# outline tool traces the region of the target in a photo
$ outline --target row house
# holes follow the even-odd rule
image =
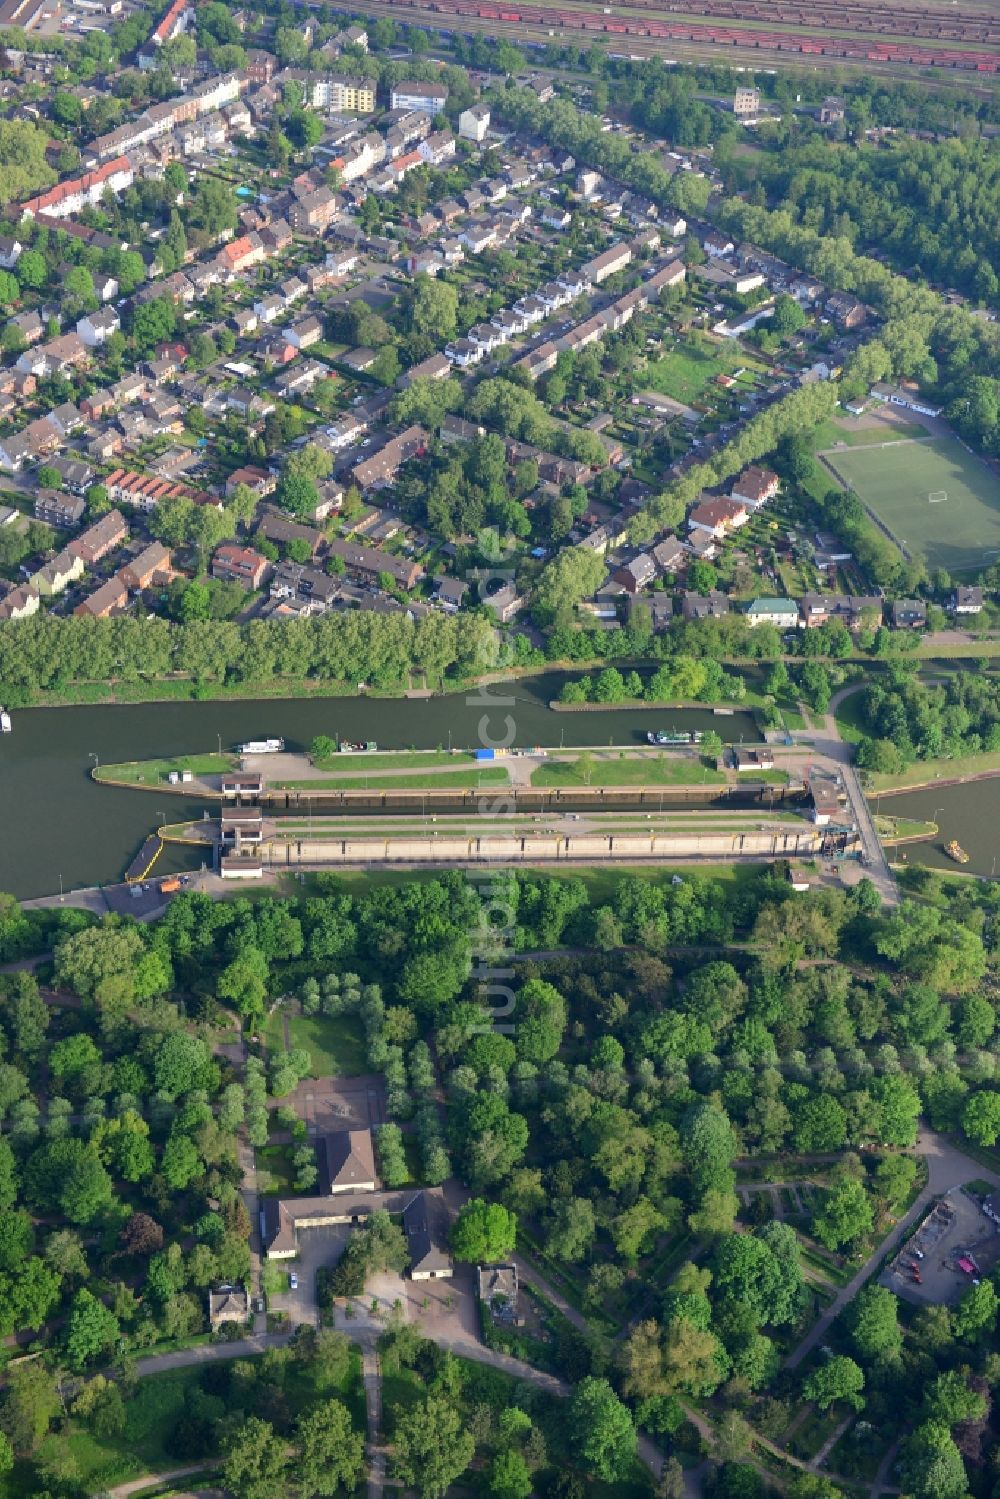
[[[19,216],[33,218],[41,212],[60,219],[79,213],[84,207],[99,205],[106,192],[118,195],[132,185],[134,178],[132,166],[124,155],[119,155],[103,165],[78,177],[66,179],[44,193],[33,196],[20,205]]]
[[[746,504],[729,498],[723,497],[704,500],[693,508],[687,518],[689,531],[705,532],[715,540],[721,540],[732,531],[745,525],[750,517]]]
[[[74,615],[82,617],[101,618],[109,617],[124,610],[128,603],[128,587],[118,576],[114,576],[81,602],[74,610]]]
[[[632,261],[632,251],[629,245],[623,241],[612,246],[585,264],[580,270],[593,285],[597,285],[625,268]]]
[[[423,427],[414,424],[388,442],[379,452],[357,464],[352,471],[352,478],[361,490],[384,487],[391,483],[404,463],[426,451],[428,434]]]
[[[16,361],[16,368],[42,378],[48,378],[88,364],[91,360],[91,355],[77,332],[60,335],[21,354]]]
[[[170,552],[160,541],[153,541],[117,571],[118,578],[130,591],[137,593],[169,578],[171,571]]]
[[[261,587],[270,569],[270,561],[254,549],[233,544],[224,544],[215,550],[211,566],[212,576],[220,580],[237,582],[250,591],[256,591]]]
[[[337,539],[329,543],[329,554],[340,558],[344,563],[347,574],[370,584],[377,583],[382,574],[387,574],[395,584],[409,592],[423,575],[423,570],[418,564],[408,559],[398,557],[377,548],[361,546]]]
[[[126,504],[147,514],[153,512],[161,501],[171,499],[186,499],[197,504],[209,504],[219,507],[222,503],[217,497],[178,482],[123,469],[115,469],[104,481],[109,497],[116,504]]]

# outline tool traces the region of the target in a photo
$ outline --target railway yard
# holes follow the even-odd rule
[[[770,6],[759,0],[707,0],[697,16],[683,0],[629,0],[629,4],[603,7],[571,3],[560,6],[483,4],[480,0],[392,0],[392,5],[375,2],[364,6],[365,14],[400,16],[448,34],[454,30],[473,33],[510,27],[512,41],[568,40],[577,32],[589,40],[628,45],[629,56],[667,55],[671,58],[714,57],[724,48],[728,58],[750,59],[762,66],[799,59],[804,65],[862,67],[871,72],[949,71],[988,77],[1000,74],[1000,22],[988,8],[966,5],[956,9],[928,6],[835,5],[826,0]]]

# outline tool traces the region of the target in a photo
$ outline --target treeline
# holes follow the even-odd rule
[[[216,684],[262,683],[275,678],[370,684],[387,690],[405,684],[412,673],[439,684],[447,675],[457,680],[489,669],[496,660],[495,636],[490,622],[474,615],[429,614],[417,622],[401,611],[387,616],[361,611],[293,621],[252,621],[245,625],[208,619],[182,623],[126,617],[94,620],[45,616],[0,625],[0,680],[7,703],[27,703],[39,691],[57,691],[75,683],[183,679],[206,689]]]

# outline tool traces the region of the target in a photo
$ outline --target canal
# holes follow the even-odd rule
[[[919,863],[935,868],[955,870],[957,866],[944,851],[944,845],[954,838],[969,855],[969,863],[962,867],[969,872],[992,877],[1000,872],[1000,777],[990,777],[976,781],[947,786],[930,787],[872,800],[873,808],[878,805],[883,815],[935,821],[940,830],[936,839],[905,845],[893,856],[900,861],[905,852],[907,863]]]
[[[502,740],[508,714],[513,722],[515,747],[644,743],[648,729],[714,730],[731,743],[758,739],[750,713],[716,718],[709,709],[642,710],[613,708],[590,712],[558,713],[547,707],[566,679],[564,674],[550,673],[487,689],[494,700],[514,700],[489,709],[467,694],[417,699],[340,698],[176,703],[16,710],[12,734],[0,737],[0,889],[25,899],[79,886],[117,881],[146,834],[160,822],[202,817],[205,802],[100,787],[88,777],[95,756],[103,763],[212,750],[255,738],[281,735],[290,749],[305,749],[317,734],[376,741],[385,748],[475,747],[482,741],[481,719],[489,713],[487,734]],[[156,865],[159,873],[198,863],[197,851],[170,848]]]

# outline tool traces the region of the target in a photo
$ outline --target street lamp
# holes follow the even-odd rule
[[[943,813],[946,809],[943,807],[938,807],[940,808],[935,808],[932,814],[932,821],[936,822],[939,813]]]

